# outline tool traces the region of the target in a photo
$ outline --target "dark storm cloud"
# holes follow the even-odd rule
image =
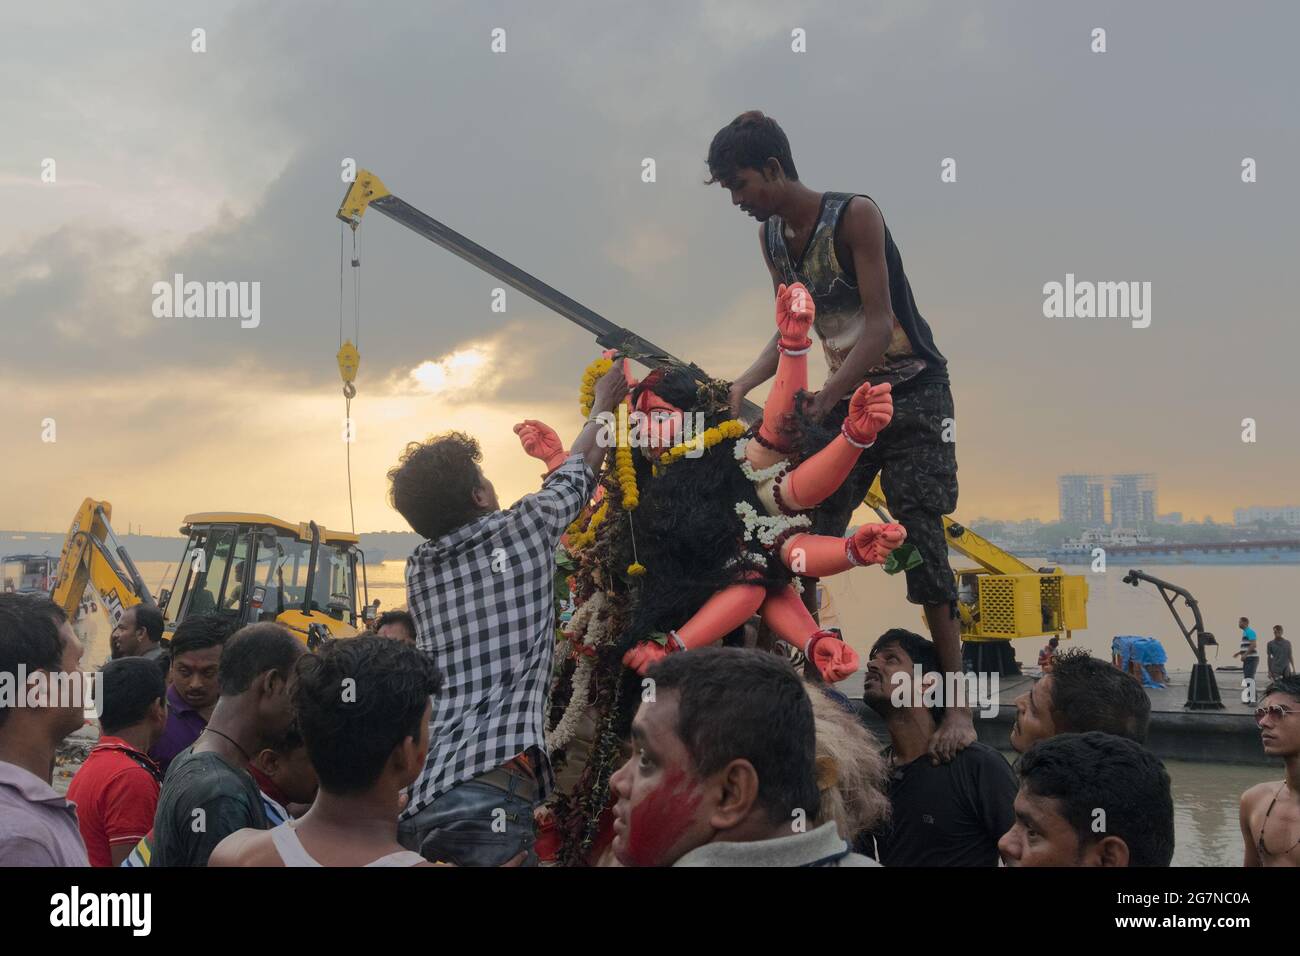
[[[689,358],[728,345],[712,373],[736,375],[768,334],[770,314],[737,314],[737,304],[767,286],[751,223],[734,212],[722,190],[701,185],[711,134],[742,109],[763,108],[786,125],[803,178],[814,188],[860,190],[878,199],[903,253],[919,301],[952,365],[959,406],[977,418],[961,432],[1049,474],[1121,448],[1185,469],[1198,442],[1222,457],[1242,451],[1232,432],[1242,415],[1272,416],[1272,440],[1300,437],[1293,417],[1296,277],[1290,211],[1296,207],[1293,42],[1299,18],[1292,5],[933,3],[731,4],[362,4],[133,5],[126,14],[88,6],[100,30],[40,22],[7,68],[28,84],[4,109],[20,114],[18,152],[2,172],[29,177],[52,139],[91,180],[116,143],[158,180],[184,184],[201,165],[203,188],[232,212],[168,245],[151,230],[69,215],[54,227],[33,213],[11,225],[12,270],[0,287],[0,314],[14,335],[0,368],[59,377],[97,371],[146,350],[163,369],[241,363],[306,387],[330,386],[337,343],[340,163],[347,156],[377,171],[400,196],[612,319]],[[362,387],[509,327],[532,339],[532,373],[509,378],[500,397],[567,398],[594,349],[586,335],[513,292],[505,316],[489,311],[493,280],[372,212],[363,227]],[[1044,320],[1041,286],[1070,272],[1091,279],[1152,281],[1153,326]],[[188,279],[262,282],[261,326],[244,330],[233,320],[153,319],[149,286],[180,271]],[[1072,422],[1057,464],[1038,461],[1037,442]],[[1144,408],[1168,428],[1154,442],[1132,411]],[[1261,181],[1248,187],[1238,177],[1242,156],[1258,158]],[[61,105],[42,123],[21,112],[21,102]],[[208,54],[188,53],[191,26],[208,28]],[[148,184],[121,177],[103,186],[149,197]],[[807,29],[809,53],[790,53],[790,28]],[[939,183],[939,161],[957,158],[958,182]],[[1109,52],[1089,52],[1090,30],[1107,28]],[[505,27],[509,52],[492,55],[489,30]],[[640,182],[641,158],[657,159],[658,183]],[[156,92],[158,106],[124,92],[131,82]],[[173,231],[192,232],[195,214],[178,208]],[[1231,408],[1215,397],[1230,382]]]

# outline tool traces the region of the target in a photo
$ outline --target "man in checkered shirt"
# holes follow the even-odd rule
[[[444,677],[442,692],[434,698],[426,765],[413,786],[399,825],[399,841],[429,859],[464,865],[500,865],[521,856],[524,864],[535,864],[533,810],[555,783],[544,748],[544,712],[554,652],[554,585],[558,541],[593,493],[610,439],[595,416],[613,411],[628,391],[621,360],[597,382],[592,413],[567,456],[552,430],[532,420],[515,427],[527,452],[546,461],[550,470],[541,489],[501,511],[494,488],[478,465],[481,455],[476,440],[456,431],[409,447],[390,474],[392,504],[425,539],[408,560],[406,574],[409,608],[415,622],[417,647],[431,655]]]

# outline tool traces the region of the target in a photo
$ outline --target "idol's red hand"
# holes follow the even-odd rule
[[[883,564],[890,553],[900,546],[906,539],[906,532],[902,525],[894,523],[888,524],[867,524],[860,526],[849,540],[848,546],[861,564]]]
[[[781,347],[792,350],[802,350],[812,345],[807,331],[815,319],[815,306],[811,295],[801,282],[788,286],[783,284],[778,287],[776,306],[776,323],[779,329]]]
[[[888,383],[873,385],[865,381],[855,392],[850,401],[850,405],[843,426],[848,437],[859,444],[869,444],[874,441],[879,432],[889,424],[893,415],[892,385]]]
[[[549,426],[537,420],[527,420],[514,426],[513,431],[519,436],[523,449],[530,456],[546,462],[564,451],[564,447],[556,432]]]
[[[624,665],[635,671],[639,675],[643,676],[650,667],[667,656],[669,652],[668,648],[653,641],[639,643],[626,653],[623,658]]]
[[[811,638],[805,648],[805,655],[818,669],[824,679],[829,683],[837,683],[850,677],[857,671],[859,664],[859,657],[854,649],[829,632],[820,631]]]

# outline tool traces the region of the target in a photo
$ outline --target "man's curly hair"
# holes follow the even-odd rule
[[[473,501],[472,494],[480,485],[479,463],[483,457],[478,442],[465,433],[455,431],[433,437],[422,443],[412,442],[407,445],[397,465],[387,472],[390,483],[390,502],[416,532],[430,540],[435,540],[478,517],[483,512]]]

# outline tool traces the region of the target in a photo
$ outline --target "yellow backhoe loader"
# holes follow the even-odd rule
[[[227,613],[236,626],[268,620],[284,624],[312,650],[326,640],[356,636],[370,614],[364,557],[356,535],[322,528],[314,522],[294,524],[263,514],[212,512],[188,515],[180,531],[187,539],[174,581],[155,601],[111,525],[111,503],[87,498],[81,505],[66,538],[54,577],[52,599],[75,621],[88,586],[115,626],[126,609],[142,603],[160,607],[169,633],[190,614]]]

